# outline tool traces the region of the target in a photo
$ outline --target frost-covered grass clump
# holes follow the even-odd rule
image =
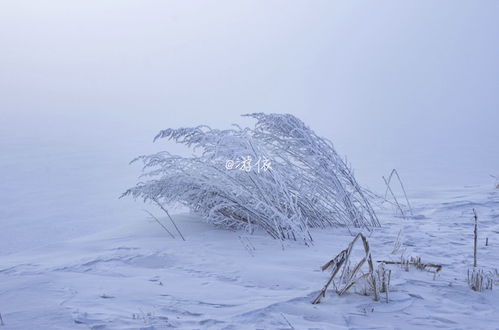
[[[144,164],[142,178],[148,178],[123,194],[162,204],[180,203],[213,224],[232,229],[245,229],[251,232],[256,228],[260,228],[276,239],[292,239],[307,242],[312,240],[309,228],[335,226],[368,227],[380,225],[363,189],[359,186],[346,162],[338,155],[331,142],[318,136],[299,119],[289,114],[272,114],[254,113],[246,115],[257,120],[254,128],[242,128],[236,125],[232,129],[222,130],[201,126],[191,128],[167,129],[160,132],[154,139],[166,138],[194,149],[196,155],[189,157],[174,156],[166,151],[151,155],[138,157]]]

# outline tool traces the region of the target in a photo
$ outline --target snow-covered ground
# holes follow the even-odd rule
[[[293,242],[281,243],[261,233],[250,235],[218,229],[186,214],[173,216],[187,240],[173,239],[144,214],[140,220],[69,240],[46,244],[18,252],[4,253],[0,256],[0,311],[6,329],[139,329],[160,329],[174,327],[189,329],[275,329],[410,329],[414,328],[495,329],[499,328],[499,290],[475,292],[468,288],[466,279],[473,257],[473,242],[472,208],[476,209],[479,216],[478,264],[487,269],[499,268],[499,191],[492,183],[487,185],[426,190],[411,194],[415,216],[409,220],[396,217],[393,208],[386,204],[378,209],[383,227],[370,233],[368,237],[375,260],[400,260],[400,256],[420,256],[423,262],[443,264],[443,270],[435,277],[431,272],[412,269],[408,272],[397,266],[392,266],[392,281],[388,304],[352,292],[340,297],[330,291],[319,305],[310,303],[329,275],[319,267],[346,247],[353,237],[347,231],[334,229],[313,232],[315,244],[309,247]],[[401,250],[392,254],[397,235],[403,229]],[[489,246],[484,245],[488,236]],[[168,224],[167,218],[160,218]]]
[[[253,1],[209,0],[201,1],[125,0],[87,1],[38,0],[3,0],[0,9],[0,329],[159,329],[173,327],[184,329],[343,329],[409,329],[414,328],[499,329],[499,289],[477,293],[468,288],[466,278],[472,261],[473,241],[472,209],[476,208],[479,218],[478,265],[488,271],[499,267],[499,182],[488,175],[498,175],[499,69],[499,7],[497,1],[442,0],[438,1]],[[430,272],[391,266],[392,280],[388,303],[350,292],[341,297],[330,291],[319,305],[309,303],[330,275],[319,268],[350,243],[353,234],[343,229],[313,230],[314,246],[291,242],[281,243],[260,232],[252,235],[218,229],[176,209],[174,217],[187,241],[172,238],[141,209],[145,208],[169,224],[158,208],[117,197],[136,182],[140,169],[126,164],[138,155],[166,150],[176,155],[186,151],[176,146],[150,142],[159,129],[208,125],[214,128],[227,128],[234,122],[247,126],[239,115],[257,111],[295,114],[319,134],[333,141],[339,154],[348,156],[360,184],[383,195],[383,176],[395,167],[402,175],[415,215],[403,220],[389,203],[376,206],[382,227],[368,234],[374,260],[419,256],[422,261],[444,265],[437,277]],[[399,232],[403,246],[392,254]]]

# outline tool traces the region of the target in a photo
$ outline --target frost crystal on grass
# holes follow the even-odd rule
[[[331,142],[318,136],[299,119],[289,114],[272,114],[254,113],[245,115],[256,119],[255,127],[220,130],[204,126],[163,130],[154,138],[173,140],[197,151],[196,155],[189,157],[174,156],[166,151],[136,158],[144,163],[143,176],[149,181],[141,182],[123,194],[165,204],[178,203],[186,206],[209,222],[230,229],[245,229],[251,232],[255,227],[263,229],[274,238],[301,240],[306,243],[312,240],[309,229],[314,227],[341,226],[366,227],[379,226],[378,220],[363,189],[359,186],[346,162],[338,155]],[[244,158],[255,160],[267,160],[265,171],[228,170],[227,166],[234,168],[234,161]]]

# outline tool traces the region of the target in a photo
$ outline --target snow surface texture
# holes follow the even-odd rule
[[[404,329],[427,328],[468,329],[497,329],[499,325],[499,289],[477,293],[468,288],[465,276],[473,261],[473,234],[472,207],[477,210],[479,217],[478,266],[488,269],[498,268],[499,242],[499,190],[491,185],[412,193],[414,217],[406,219],[394,216],[394,209],[386,205],[378,210],[383,227],[374,230],[368,237],[374,260],[386,259],[399,260],[400,256],[421,256],[422,262],[442,263],[443,269],[436,277],[430,272],[412,269],[408,272],[397,266],[385,266],[392,270],[390,301],[375,302],[369,297],[350,292],[340,297],[330,290],[319,305],[309,303],[327,280],[328,273],[320,271],[320,266],[333,257],[351,241],[351,235],[336,228],[313,231],[314,245],[307,247],[297,242],[287,241],[283,250],[280,242],[259,231],[253,235],[218,229],[190,215],[173,215],[187,241],[171,238],[152,220],[135,223],[64,242],[59,242],[15,253],[2,255],[0,262],[0,312],[6,329],[162,329],[172,327],[187,329],[291,329]],[[402,228],[401,250],[392,254],[397,236]],[[485,246],[487,236],[490,244]]]

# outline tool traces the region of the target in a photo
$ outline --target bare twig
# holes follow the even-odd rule
[[[4,326],[5,325],[3,321],[3,319],[1,315],[1,312],[0,314],[0,326]]]

